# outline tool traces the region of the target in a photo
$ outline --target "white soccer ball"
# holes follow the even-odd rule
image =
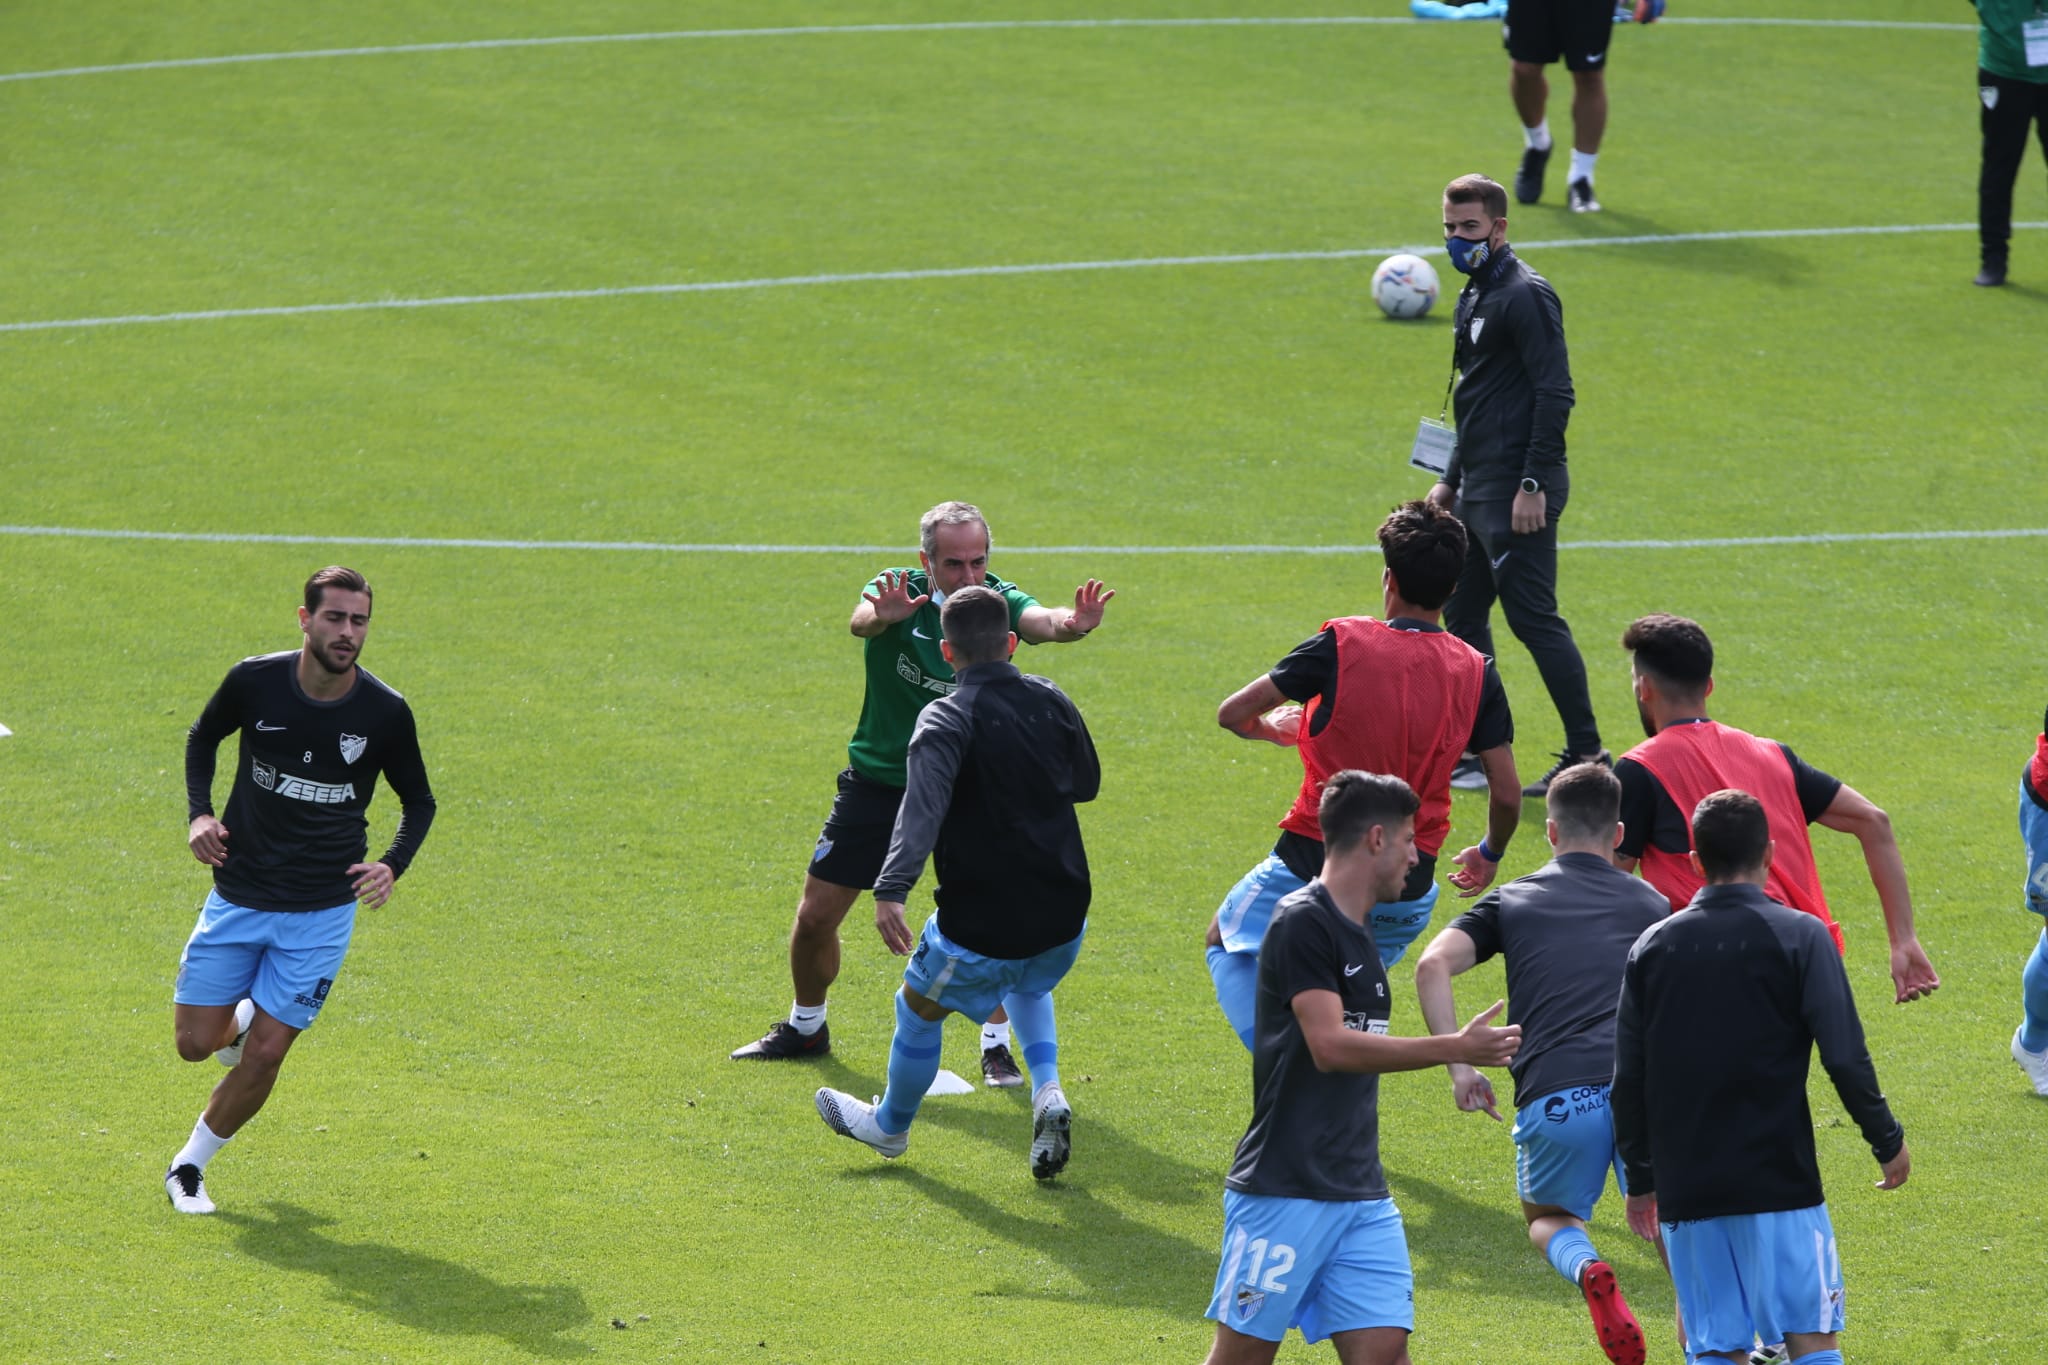
[[[1429,312],[1439,294],[1439,280],[1433,267],[1419,256],[1403,253],[1388,258],[1375,269],[1371,282],[1371,292],[1376,303],[1387,316],[1398,319],[1420,318]]]

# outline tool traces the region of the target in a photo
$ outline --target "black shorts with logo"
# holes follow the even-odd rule
[[[849,766],[837,778],[837,795],[808,867],[811,875],[840,886],[871,890],[884,864],[904,790],[866,777]]]
[[[1502,38],[1512,60],[1544,66],[1562,59],[1571,72],[1603,69],[1614,25],[1614,0],[1510,0]]]

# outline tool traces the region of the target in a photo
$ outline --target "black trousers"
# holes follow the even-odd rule
[[[2048,160],[2048,85],[1993,74],[1979,68],[1982,145],[1979,186],[1980,247],[1984,263],[2002,265],[2007,261],[2014,185],[2025,156],[2030,125],[2037,130],[2044,156]]]
[[[1590,755],[1601,751],[1598,727],[1591,706],[1586,669],[1567,622],[1559,614],[1556,597],[1557,533],[1556,512],[1540,532],[1524,535],[1511,532],[1511,500],[1475,502],[1459,501],[1456,512],[1468,530],[1468,552],[1459,580],[1444,610],[1444,625],[1453,634],[1490,658],[1495,654],[1490,623],[1491,608],[1498,599],[1512,633],[1531,653],[1564,727],[1566,751],[1575,755]]]

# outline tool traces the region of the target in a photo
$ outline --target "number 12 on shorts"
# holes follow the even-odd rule
[[[1296,1261],[1296,1249],[1286,1244],[1270,1244],[1266,1238],[1254,1238],[1246,1246],[1251,1259],[1243,1282],[1273,1294],[1285,1294],[1287,1287],[1281,1276],[1290,1273]],[[1271,1265],[1265,1264],[1270,1251]]]

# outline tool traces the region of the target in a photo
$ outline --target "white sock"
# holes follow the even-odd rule
[[[1571,166],[1569,176],[1571,182],[1584,181],[1590,183],[1593,179],[1597,153],[1587,153],[1574,148],[1571,154]]]
[[[1010,1025],[1007,1020],[1001,1023],[984,1023],[981,1032],[981,1047],[984,1052],[1000,1046],[1008,1046],[1011,1039]]]
[[[827,1005],[823,1003],[815,1006],[806,1006],[793,1002],[788,1022],[802,1035],[809,1036],[815,1034],[825,1021]]]
[[[1539,151],[1547,151],[1552,145],[1552,139],[1546,117],[1536,125],[1525,127],[1525,147]]]
[[[210,1160],[229,1139],[215,1135],[210,1129],[202,1116],[197,1122],[186,1144],[171,1161],[172,1168],[187,1164],[194,1165],[203,1171]]]

